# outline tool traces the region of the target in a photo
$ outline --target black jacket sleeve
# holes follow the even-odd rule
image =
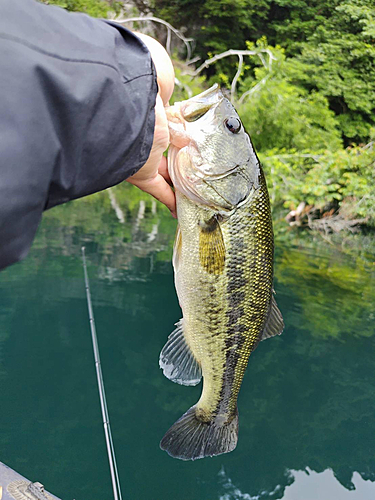
[[[44,209],[99,191],[122,181],[134,173],[146,162],[152,145],[154,126],[154,109],[157,90],[156,75],[149,52],[140,40],[121,26],[76,13],[69,13],[57,7],[40,4],[33,0],[1,0],[0,11],[0,269],[23,258],[28,252]]]

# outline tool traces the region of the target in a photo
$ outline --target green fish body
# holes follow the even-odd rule
[[[196,385],[203,375],[203,391],[197,404],[188,410],[167,432],[161,442],[161,447],[174,457],[187,461],[228,452],[236,448],[238,432],[237,398],[250,354],[262,339],[282,333],[283,321],[273,296],[273,237],[271,213],[265,178],[248,136],[243,129],[237,113],[218,88],[214,87],[199,96],[174,106],[169,112],[172,146],[169,158],[169,168],[176,190],[179,227],[177,231],[173,260],[176,288],[183,316],[160,354],[160,365],[168,379],[184,385]]]

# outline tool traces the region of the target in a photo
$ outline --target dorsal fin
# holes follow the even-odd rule
[[[272,295],[268,314],[263,331],[261,339],[262,340],[281,334],[284,328],[284,324],[282,316],[280,311],[277,305],[273,295]]]
[[[189,386],[196,385],[200,382],[202,376],[200,366],[190,349],[184,336],[183,327],[183,320],[181,319],[176,325],[176,329],[170,334],[167,341],[160,354],[159,365],[166,377],[172,381],[180,384]]]

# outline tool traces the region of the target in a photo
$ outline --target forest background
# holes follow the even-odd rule
[[[48,4],[56,4],[73,11],[81,11],[96,17],[110,17],[114,19],[154,16],[169,23],[178,30],[177,35],[158,22],[135,22],[124,26],[147,32],[170,46],[176,70],[177,84],[174,99],[181,100],[200,92],[215,82],[231,90],[231,98],[252,140],[267,174],[273,208],[281,208],[290,224],[308,225],[312,228],[336,231],[360,225],[364,228],[375,228],[375,148],[375,3],[371,0],[136,0],[127,3],[111,0],[48,0]],[[193,52],[186,55],[186,40]],[[186,37],[184,45],[178,36]],[[230,49],[235,52],[225,56]]]

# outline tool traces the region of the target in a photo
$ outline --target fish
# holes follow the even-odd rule
[[[161,440],[160,447],[173,457],[184,460],[194,460],[226,453],[235,449],[238,438],[238,418],[237,399],[249,357],[261,340],[281,334],[284,327],[282,316],[274,298],[273,281],[273,265],[274,243],[270,203],[264,174],[250,139],[235,109],[218,86],[214,86],[203,93],[166,108],[170,137],[168,156],[168,170],[176,195],[178,224],[173,252],[173,262],[175,285],[183,317],[175,326],[160,354],[159,365],[166,377],[176,383],[189,386],[197,385],[203,376],[203,387],[200,400],[172,425]]]

